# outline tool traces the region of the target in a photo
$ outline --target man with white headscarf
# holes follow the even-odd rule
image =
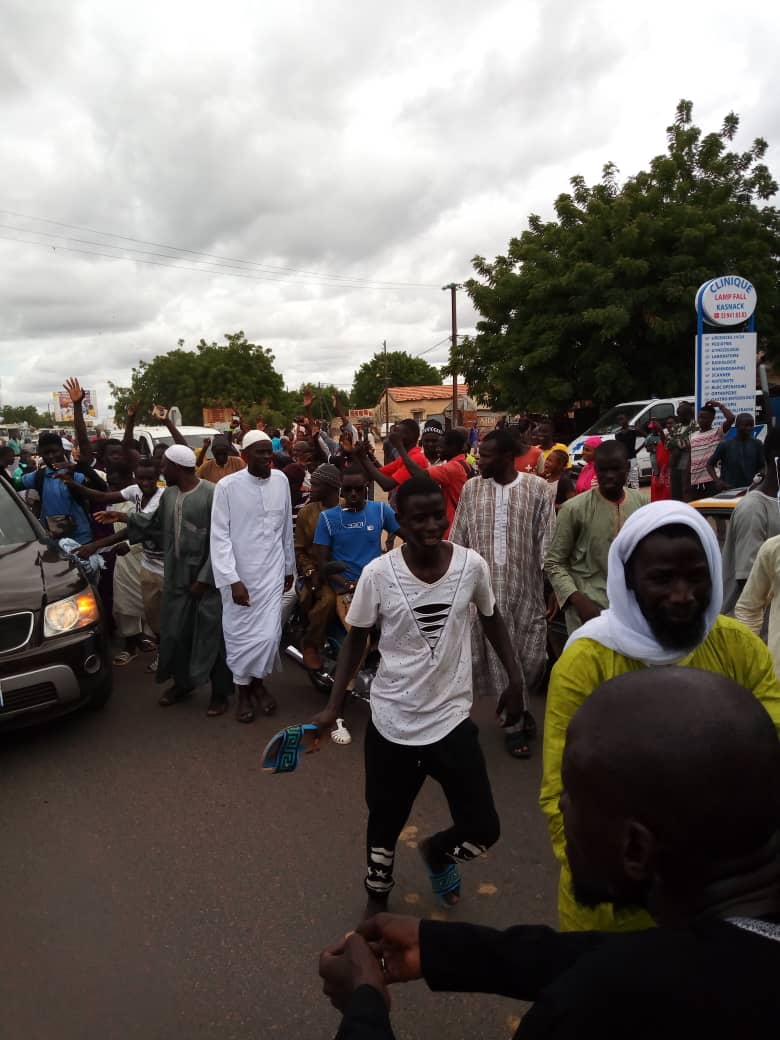
[[[559,909],[561,930],[632,930],[653,924],[647,912],[618,910],[609,902],[590,910],[575,902],[568,863],[559,801],[564,789],[561,766],[568,725],[578,708],[600,684],[616,676],[645,667],[658,668],[657,682],[664,683],[663,665],[689,666],[729,677],[755,694],[780,730],[780,684],[775,675],[771,656],[762,641],[742,624],[720,614],[722,598],[721,558],[718,543],[710,525],[695,509],[676,501],[654,502],[631,515],[609,549],[607,591],[609,608],[574,632],[552,673],[547,699],[544,736],[544,764],[540,804],[548,819],[554,852],[560,862]],[[663,743],[665,735],[660,728],[656,738]],[[668,718],[668,727],[675,727],[675,718]]]
[[[215,489],[211,525],[211,556],[215,582],[221,593],[223,605],[223,625],[228,664],[239,693],[237,721],[248,723],[254,720],[256,703],[265,715],[274,714],[277,704],[263,684],[264,677],[280,667],[279,651],[283,595],[292,585],[295,567],[290,486],[284,474],[272,469],[273,449],[271,438],[263,431],[253,430],[244,435],[241,454],[248,467],[222,479]]]

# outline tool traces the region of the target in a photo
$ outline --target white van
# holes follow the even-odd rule
[[[138,440],[142,454],[151,455],[158,444],[169,446],[175,442],[166,426],[155,426],[151,427],[139,426],[134,429],[134,437]],[[180,426],[179,430],[189,446],[197,453],[202,447],[204,439],[210,438],[211,440],[220,435],[220,431],[214,428],[210,428],[194,426]],[[121,432],[117,436],[124,436]]]
[[[614,439],[615,432],[619,429],[618,416],[625,414],[628,418],[629,424],[640,431],[640,436],[637,440],[637,460],[641,479],[649,480],[652,473],[649,453],[643,448],[645,431],[649,422],[655,420],[662,423],[671,416],[675,415],[679,404],[685,401],[695,404],[695,393],[685,397],[665,398],[622,402],[612,407],[569,445],[570,456],[574,465],[582,463],[582,450],[584,442],[587,437],[599,435],[605,440]]]

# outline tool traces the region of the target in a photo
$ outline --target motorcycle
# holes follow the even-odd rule
[[[281,647],[283,652],[303,668],[314,686],[322,693],[329,695],[333,686],[338,657],[347,633],[337,616],[329,625],[324,645],[320,648],[321,668],[316,670],[307,669],[303,662],[303,638],[307,623],[307,617],[296,594],[295,601],[283,627]],[[372,683],[379,665],[379,654],[376,648],[376,640],[372,638],[370,647],[362,666],[355,676],[349,695],[368,704]],[[335,560],[324,567],[324,577],[327,578],[344,570],[344,564]],[[352,595],[348,589],[347,595]]]

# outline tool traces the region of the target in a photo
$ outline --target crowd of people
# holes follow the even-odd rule
[[[359,929],[323,953],[320,966],[327,995],[344,1013],[341,1040],[390,1040],[388,984],[424,977],[431,988],[496,993],[536,1002],[517,1032],[522,1038],[585,1036],[761,1036],[778,1021],[780,955],[780,511],[778,501],[780,430],[771,429],[762,447],[751,438],[747,420],[712,401],[694,421],[684,404],[667,430],[650,430],[654,501],[638,487],[636,432],[623,420],[614,439],[589,438],[578,474],[552,423],[524,421],[487,432],[403,419],[382,439],[369,425],[354,426],[335,400],[339,423],[335,435],[311,417],[312,395],[290,431],[241,426],[194,451],[168,418],[169,444],[144,457],[132,433],[141,410],[131,406],[123,436],[93,444],[83,421],[79,381],[67,380],[75,416],[75,445],[49,433],[38,440],[39,463],[6,450],[2,469],[54,538],[88,565],[115,626],[117,668],[146,650],[166,708],[210,683],[209,717],[224,715],[234,692],[241,724],[278,710],[268,678],[277,670],[285,607],[295,596],[306,617],[302,663],[317,672],[328,633],[339,631],[342,642],[328,703],[305,729],[316,740],[341,731],[346,699],[370,648],[379,648],[364,749],[367,810],[365,912]],[[427,776],[443,788],[452,820],[418,844],[431,889],[446,909],[461,901],[461,869],[499,841],[501,826],[472,709],[474,695],[493,697],[509,755],[527,760],[537,734],[532,700],[546,690],[541,803],[560,870],[559,916],[562,932],[521,925],[502,933],[463,924],[422,921],[389,915],[397,841]],[[722,552],[710,523],[684,501],[737,478],[752,487],[735,510]],[[550,628],[560,614],[569,640],[555,662]],[[269,746],[271,763],[290,735],[283,730]],[[736,421],[737,437],[723,441],[721,430]],[[759,636],[769,607],[769,648]],[[713,428],[716,407],[725,423]]]

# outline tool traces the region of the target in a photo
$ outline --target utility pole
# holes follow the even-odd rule
[[[388,385],[389,387],[388,376],[387,349],[386,338],[383,342],[384,368],[385,407],[385,438],[389,433],[389,404]]]
[[[451,365],[453,382],[452,389],[452,413],[451,428],[454,429],[458,424],[458,375],[454,368],[457,346],[457,316],[456,293],[462,286],[456,283],[451,283],[441,288],[445,291],[449,290],[451,295]]]

